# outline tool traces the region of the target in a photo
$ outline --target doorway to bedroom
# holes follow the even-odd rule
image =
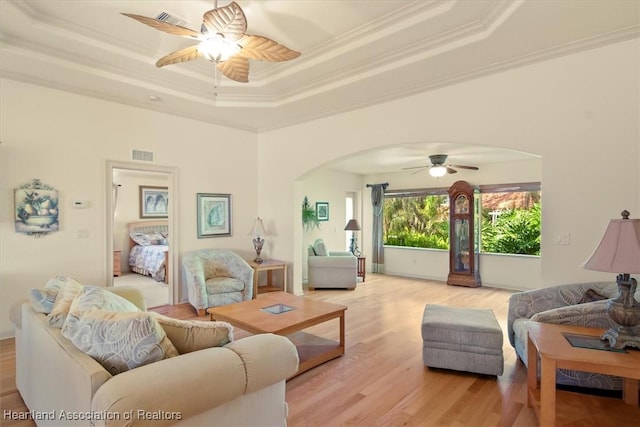
[[[142,292],[149,308],[172,304],[174,295],[173,252],[177,238],[170,233],[171,224],[175,224],[172,209],[173,189],[174,174],[166,168],[147,165],[141,168],[134,164],[110,164],[111,200],[108,216],[111,220],[111,226],[107,238],[113,248],[108,252],[113,253],[112,274],[112,286],[133,286]]]

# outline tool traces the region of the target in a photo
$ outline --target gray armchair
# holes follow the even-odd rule
[[[349,252],[343,251],[327,251],[324,243],[321,239],[317,239],[312,246],[308,247],[308,284],[310,288],[340,288],[355,289],[357,281],[357,258]]]
[[[251,300],[253,296],[253,277],[254,271],[248,263],[237,254],[229,250],[215,249],[205,249],[188,253],[184,256],[182,261],[185,284],[187,290],[189,303],[194,307],[200,316],[206,315],[206,308]]]

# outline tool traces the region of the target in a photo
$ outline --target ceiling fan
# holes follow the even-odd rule
[[[419,169],[414,173],[416,173],[423,169],[428,168],[429,170],[429,174],[434,177],[439,177],[443,176],[448,173],[451,174],[457,173],[457,170],[453,168],[473,170],[477,170],[480,168],[473,166],[459,165],[445,164],[448,155],[440,154],[435,155],[430,155],[429,158],[432,164],[427,166],[408,167],[402,169],[404,170]]]
[[[295,51],[266,37],[246,34],[247,26],[246,16],[238,4],[234,2],[218,8],[216,0],[213,9],[204,13],[200,33],[185,27],[173,24],[157,19],[134,14],[122,13],[124,15],[156,29],[173,35],[177,35],[199,41],[197,45],[187,47],[171,53],[159,59],[156,63],[157,67],[185,62],[203,57],[216,63],[216,67],[228,78],[237,82],[248,83],[249,59],[276,62],[290,60],[300,56],[300,52]]]

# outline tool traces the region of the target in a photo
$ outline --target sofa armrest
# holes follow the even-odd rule
[[[330,257],[332,256],[317,256],[308,258],[308,268],[351,268],[355,270],[357,269],[357,258],[352,256],[348,257],[344,256]]]
[[[509,299],[507,320],[508,338],[513,347],[515,344],[515,337],[513,329],[513,321],[518,318],[530,318],[537,313],[562,307],[576,305],[590,288],[608,297],[614,297],[617,292],[616,284],[611,282],[593,282],[591,283],[580,283],[559,285],[527,291],[512,294]]]
[[[330,251],[328,254],[328,256],[337,256],[348,257],[352,257],[354,256],[351,252],[345,251]]]
[[[101,420],[95,426],[143,425],[145,420],[137,418],[140,413],[162,410],[165,414],[179,414],[180,419],[185,419],[235,399],[243,395],[286,379],[298,370],[298,358],[296,348],[286,337],[269,334],[262,334],[245,338],[223,347],[214,347],[185,354],[136,368],[114,376],[97,390],[92,401],[91,410],[98,413],[120,414],[121,419]],[[165,420],[154,420],[153,426],[169,425],[178,421],[175,416]],[[126,414],[133,414],[128,424],[122,421]]]
[[[566,325],[596,328],[610,328],[615,327],[614,323],[609,317],[606,311],[608,300],[594,302],[561,307],[534,314],[530,320],[545,323],[562,324]]]

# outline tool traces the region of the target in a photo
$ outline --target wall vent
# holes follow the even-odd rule
[[[132,149],[132,157],[131,155],[132,160],[137,161],[148,162],[153,163],[154,161],[154,157],[155,157],[153,152],[134,149]]]
[[[167,23],[179,26],[185,27],[187,23],[186,21],[170,14],[167,12],[162,11],[157,14],[156,19]]]

